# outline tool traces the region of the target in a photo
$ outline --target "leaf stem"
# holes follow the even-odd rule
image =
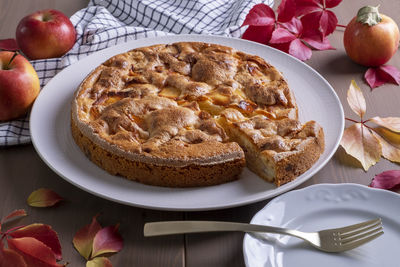
[[[336,27],[340,27],[345,28],[347,27],[345,25],[337,24]]]
[[[25,225],[21,225],[23,226],[17,226],[7,230],[5,233],[5,234],[9,234],[11,232],[19,229],[25,227]]]
[[[347,120],[355,123],[359,123],[360,122],[346,117],[345,116],[345,120]]]

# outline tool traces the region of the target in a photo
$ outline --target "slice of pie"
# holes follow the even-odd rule
[[[188,187],[220,184],[237,179],[246,163],[249,168],[265,179],[279,185],[292,180],[312,166],[323,151],[323,129],[312,121],[302,125],[298,120],[297,106],[293,95],[281,73],[261,58],[238,51],[232,48],[219,45],[195,42],[183,42],[165,45],[157,45],[135,49],[112,57],[90,73],[77,89],[72,103],[71,126],[73,137],[78,145],[92,161],[110,173],[147,184],[174,187]]]
[[[263,115],[256,115],[250,118],[244,116],[236,110],[232,109],[226,109],[221,115],[219,121],[226,131],[231,140],[239,144],[245,152],[247,167],[261,177],[270,182],[274,182],[278,186],[284,184],[292,180],[310,168],[320,156],[324,149],[324,134],[322,128],[314,121],[310,121],[302,125],[298,120],[288,118],[276,119],[270,119]]]

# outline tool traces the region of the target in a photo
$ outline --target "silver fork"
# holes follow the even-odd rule
[[[378,237],[383,234],[383,229],[381,219],[377,219],[339,228],[323,230],[316,232],[304,232],[297,230],[261,225],[229,222],[209,221],[176,221],[156,222],[146,223],[144,226],[144,236],[152,236],[192,233],[226,231],[261,232],[288,235],[303,239],[319,250],[327,252],[341,252],[356,248]]]

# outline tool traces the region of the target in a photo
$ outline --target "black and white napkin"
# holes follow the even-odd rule
[[[240,27],[249,11],[255,4],[264,3],[272,6],[274,0],[140,0],[91,0],[88,7],[77,12],[70,18],[77,31],[77,41],[71,50],[61,58],[30,61],[38,74],[42,89],[49,80],[64,68],[92,53],[123,42],[149,37],[161,36],[171,34],[209,34],[236,37],[240,37],[244,31]],[[7,122],[0,123],[0,146],[6,146],[30,143],[29,120],[29,114],[24,118]]]

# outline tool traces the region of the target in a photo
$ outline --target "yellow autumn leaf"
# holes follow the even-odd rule
[[[372,133],[379,141],[382,147],[382,155],[387,159],[393,162],[400,162],[400,148],[397,147],[386,140],[376,132],[372,132]]]
[[[386,128],[390,130],[395,132],[400,133],[400,118],[398,117],[392,117],[382,118],[377,116],[372,118],[371,117],[370,121],[375,123],[376,124]]]
[[[398,148],[400,148],[400,133],[398,133],[391,131],[386,128],[380,127],[375,127],[377,128],[372,129],[387,141],[394,146]]]
[[[351,108],[356,114],[362,118],[364,115],[366,111],[366,102],[361,90],[354,80],[352,80],[349,88],[347,92],[347,99],[348,103]]]
[[[366,171],[373,165],[378,162],[382,154],[382,147],[378,139],[365,127],[361,123],[357,123],[349,127],[344,130],[343,136],[340,145],[345,149],[346,153],[352,156],[358,160]]]

